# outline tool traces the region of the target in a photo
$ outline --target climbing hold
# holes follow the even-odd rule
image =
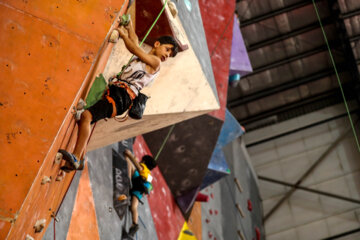
[[[56,181],[60,181],[63,180],[63,179],[65,176],[66,175],[64,171],[60,170],[56,178]]]
[[[111,34],[109,40],[109,42],[114,43],[116,43],[118,41],[119,37],[119,31],[116,29],[114,29]]]
[[[190,236],[194,236],[194,234],[189,230],[187,229],[183,231],[183,233]]]
[[[196,201],[199,202],[208,202],[209,200],[209,199],[208,195],[203,194],[199,192],[196,198]]]
[[[213,213],[213,212],[210,208],[209,211],[210,215],[214,214]]]
[[[129,24],[131,18],[130,14],[126,14],[122,15],[119,19],[119,26],[125,26]],[[116,43],[118,40],[120,36],[119,35],[119,31],[116,29],[114,29],[111,34],[109,38],[109,42],[114,43]]]
[[[74,118],[78,121],[79,119],[80,121],[81,115],[85,110],[86,102],[82,99],[80,98],[78,102],[76,108],[74,105],[72,112],[72,114],[76,117]]]
[[[212,193],[211,192],[210,196],[213,200],[214,198],[214,194]]]
[[[229,78],[229,85],[233,87],[236,87],[238,84],[241,78],[240,74],[236,73],[238,74],[230,75]]]
[[[178,11],[176,7],[175,3],[174,3],[170,1],[168,2],[168,6],[173,17],[175,18],[177,16],[178,12]]]
[[[27,233],[25,240],[34,240],[34,238],[28,234]]]
[[[252,204],[250,200],[247,201],[248,206],[248,210],[251,211],[252,211]]]
[[[131,15],[129,14],[123,14],[120,18],[120,25],[125,26],[129,24],[131,17]]]
[[[81,97],[78,102],[76,108],[79,109],[77,110],[84,109],[85,105],[86,107],[86,103]]]
[[[244,219],[245,215],[239,204],[236,204],[236,208],[237,208],[240,214]]]
[[[237,232],[239,236],[241,239],[241,240],[245,240],[245,238],[243,234],[239,229]]]
[[[50,177],[46,176],[44,176],[41,182],[41,185],[43,185],[47,183],[51,182],[51,175]]]
[[[260,240],[260,229],[257,227],[255,227],[256,237],[257,240]]]
[[[46,220],[47,219],[41,219],[39,220],[35,223],[35,224],[33,228],[35,229],[35,233],[39,233],[40,232],[45,228]]]
[[[218,210],[216,210],[214,212],[216,216],[218,214]]]
[[[243,193],[243,189],[238,179],[236,178],[234,178],[235,183],[236,183],[237,187],[241,193],[242,191]]]
[[[62,154],[58,152],[55,157],[54,163],[56,164],[60,164],[63,156]]]
[[[121,194],[117,199],[119,200],[117,201],[122,201],[127,199],[127,196],[125,194]]]
[[[208,223],[211,221],[209,219],[205,219],[205,222]]]

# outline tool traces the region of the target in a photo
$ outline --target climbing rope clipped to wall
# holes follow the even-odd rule
[[[352,130],[354,135],[358,150],[360,153],[360,147],[356,132],[351,116],[347,102],[344,91],[342,85],[337,69],[336,64],[333,57],[329,43],[321,20],[315,0],[312,0],[315,11],[321,28],[324,38],[325,42],[327,46],[331,61],[335,71],[336,76],[339,86],[344,102],[345,106],[350,122]]]

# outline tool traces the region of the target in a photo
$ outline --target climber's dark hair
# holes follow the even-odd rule
[[[150,170],[154,169],[157,165],[157,164],[154,158],[149,155],[146,155],[142,157],[142,161],[148,168]]]
[[[175,39],[171,36],[161,36],[163,37],[159,37],[156,41],[159,41],[161,45],[162,44],[170,44],[174,46],[172,49],[172,53],[171,57],[175,57],[179,50],[179,47]]]

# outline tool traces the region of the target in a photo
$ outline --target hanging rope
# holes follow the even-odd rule
[[[175,126],[175,124],[173,124],[169,130],[169,131],[162,144],[156,155],[154,159],[155,159],[156,162],[165,145],[167,141]]]
[[[360,147],[356,132],[351,116],[348,106],[347,102],[342,85],[336,66],[330,47],[328,41],[325,31],[323,27],[322,23],[315,0],[312,0],[317,17],[323,34],[325,42],[327,46],[331,60],[332,64],[334,68],[337,79],[339,86],[344,102],[345,106],[350,122],[351,126],[359,152],[360,152]]]

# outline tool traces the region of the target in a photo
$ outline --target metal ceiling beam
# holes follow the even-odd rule
[[[317,194],[333,198],[349,202],[353,203],[360,204],[360,200],[346,197],[340,195],[334,194],[328,192],[312,189],[307,187],[299,186],[301,185],[292,184],[287,182],[274,179],[258,175],[258,178],[261,180],[277,184],[283,185],[288,187],[292,187],[292,188],[301,190]]]
[[[356,36],[349,37],[349,41],[352,42],[359,40],[360,40],[360,35],[354,35]]]
[[[229,108],[233,108],[243,104],[263,98],[277,93],[283,91],[314,81],[319,79],[322,78],[333,75],[335,73],[333,68],[331,68],[315,73],[311,73],[311,74],[302,78],[292,80],[280,85],[260,91],[228,102],[228,106]]]
[[[358,15],[360,15],[360,9],[358,9],[342,14],[340,14],[340,18],[344,19],[352,17]]]
[[[276,115],[292,110],[292,109],[301,108],[305,105],[313,104],[314,103],[322,100],[329,99],[333,100],[336,99],[342,99],[341,97],[341,93],[338,88],[337,88],[321,93],[317,95],[302,99],[296,102],[277,107],[275,109],[271,109],[252,116],[247,117],[242,119],[237,119],[242,125],[246,125],[253,122],[258,121],[262,119]],[[344,84],[343,88],[345,92],[349,93],[348,86]],[[349,96],[349,94],[346,95]]]
[[[340,238],[342,238],[346,236],[351,235],[355,233],[360,232],[360,228],[356,228],[358,229],[355,229],[341,233],[327,238],[321,239],[324,240],[334,240]]]
[[[327,149],[308,169],[299,179],[294,185],[297,187],[304,181],[323,160],[327,157],[329,153],[331,153],[334,148],[351,132],[352,128],[350,127],[339,136]],[[282,205],[284,201],[285,201],[295,192],[296,188],[292,187],[275,205],[265,216],[264,218],[264,222]]]
[[[266,65],[261,66],[252,70],[254,71],[252,72],[245,76],[248,77],[257,74],[257,73],[265,71],[291,62],[317,54],[324,51],[327,51],[327,47],[326,45],[322,45],[322,46],[303,52],[294,56],[288,57],[279,60]],[[335,42],[337,47],[339,43],[334,41],[330,44],[335,46]]]
[[[252,18],[248,20],[242,21],[240,21],[240,27],[243,27],[256,23],[275,16],[278,15],[303,7],[312,3],[312,1],[310,0],[305,0],[307,1],[302,1],[288,6],[280,9],[276,10],[270,12],[257,17]]]
[[[322,120],[296,129],[292,130],[273,136],[263,139],[247,144],[246,143],[246,148],[249,148],[266,142],[275,140],[276,139],[302,131],[306,129],[320,125],[340,118],[347,117],[348,115],[348,113],[344,113],[339,115]],[[356,109],[352,111],[350,111],[350,114],[358,113],[360,110],[360,109]]]
[[[249,51],[253,51],[262,47],[273,44],[280,41],[299,35],[303,33],[316,29],[321,27],[317,21],[307,26],[306,26],[287,33],[276,36],[250,45],[247,49]],[[327,17],[323,19],[322,18],[322,22],[324,27],[330,24],[331,24],[332,20],[331,17]]]

